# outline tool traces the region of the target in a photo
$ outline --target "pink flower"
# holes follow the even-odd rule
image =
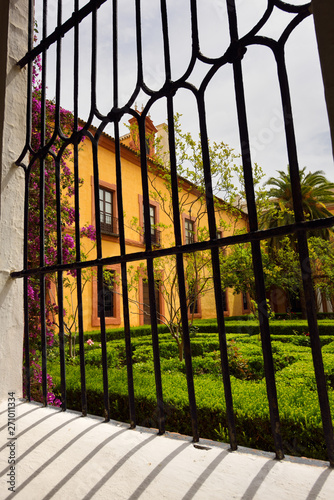
[[[91,241],[95,241],[96,239],[96,231],[94,226],[90,225],[81,228],[81,235],[83,236],[87,236]]]
[[[94,345],[94,341],[93,343],[92,339],[88,339],[86,342],[87,344],[91,346],[92,345]]]

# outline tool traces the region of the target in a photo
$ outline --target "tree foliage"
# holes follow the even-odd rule
[[[295,222],[293,207],[293,201],[289,166],[287,172],[282,171],[278,171],[278,176],[270,178],[265,185],[269,187],[267,194],[270,204],[268,208],[262,212],[260,219],[262,228],[271,228],[291,224]],[[300,172],[300,179],[302,202],[305,219],[310,220],[333,216],[326,206],[334,203],[334,184],[327,180],[322,171],[310,172],[306,173],[306,166]],[[313,236],[320,236],[328,240],[330,229],[320,229],[312,233]],[[277,247],[280,243],[280,238],[274,238],[271,243]]]
[[[195,140],[190,133],[183,133],[180,120],[182,115],[176,115],[174,119],[176,160],[178,179],[178,204],[180,216],[190,217],[194,223],[193,241],[204,241],[209,239],[204,172],[201,137]],[[239,222],[246,217],[238,207],[244,204],[244,188],[242,180],[242,169],[239,160],[233,149],[223,142],[209,144],[210,163],[213,185],[214,204],[217,229],[232,234],[240,229]],[[179,297],[179,285],[176,256],[154,258],[155,280],[161,282],[160,292],[165,305],[165,313],[158,312],[158,321],[167,325],[172,336],[178,344],[180,360],[183,355],[183,330]],[[168,223],[157,222],[154,229],[162,231],[162,246],[175,246],[171,167],[169,154],[162,150],[159,137],[156,143],[156,161],[150,165],[149,182],[151,199],[158,202],[160,209]],[[189,327],[192,328],[196,307],[200,298],[213,289],[211,250],[185,254],[183,258],[186,287],[186,302],[188,306]],[[131,265],[129,273],[129,280],[132,290],[138,289],[139,278],[146,279],[146,270],[143,265],[136,269]],[[139,224],[138,218],[132,218],[129,224],[136,231],[143,234],[143,229]],[[258,185],[263,174],[260,168],[255,166],[255,181]],[[139,313],[145,314],[145,304],[139,302],[138,295],[135,300]],[[238,188],[235,183],[238,178],[241,184]],[[136,130],[131,129],[131,133],[136,136]]]
[[[274,238],[269,241],[264,258],[270,261],[265,263],[265,271],[266,277],[272,264],[279,263],[280,273],[275,273],[274,286],[282,288],[287,294],[287,301],[291,293],[301,298],[302,310],[306,308],[302,292],[302,283],[296,236],[291,234],[286,236]],[[278,171],[278,176],[269,178],[265,185],[269,187],[267,194],[269,202],[268,208],[264,210],[260,219],[262,228],[271,228],[294,223],[295,222],[290,174],[289,167],[286,172]],[[310,172],[306,173],[306,167],[300,170],[300,178],[302,201],[305,220],[311,220],[333,216],[327,206],[334,203],[334,184],[327,180],[322,171]],[[317,290],[330,300],[333,295],[330,266],[333,262],[332,242],[330,240],[331,229],[319,229],[309,233],[310,266],[312,271],[315,290]]]

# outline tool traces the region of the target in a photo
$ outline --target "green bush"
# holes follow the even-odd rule
[[[270,331],[271,335],[290,335],[294,333],[300,335],[308,333],[308,326],[306,320],[294,320],[278,321],[274,320],[270,322]],[[226,326],[226,331],[229,333],[244,333],[250,335],[258,335],[260,331],[259,325],[257,321],[237,322],[230,321]],[[318,322],[319,332],[320,335],[334,335],[334,322],[329,320],[322,320]]]
[[[284,447],[286,453],[322,459],[326,457],[311,351],[307,345],[299,345],[308,337],[304,334],[291,334],[291,325],[289,334],[272,335],[272,345]],[[259,335],[239,333],[227,333],[229,366],[238,440],[239,444],[265,450],[273,450],[273,446],[264,374],[261,340]],[[206,438],[227,440],[227,424],[218,335],[199,331],[191,340],[193,367],[200,435]],[[192,433],[185,364],[179,361],[177,346],[168,333],[160,333],[159,338],[160,358],[167,430],[188,434]],[[147,334],[132,338],[132,351],[135,392],[136,420],[138,425],[158,427],[158,420],[151,334]],[[129,411],[125,345],[124,338],[107,342],[109,390],[111,418],[125,422],[129,422]],[[85,358],[88,412],[103,416],[103,380],[101,364],[101,351],[98,340],[93,346],[85,345]],[[75,360],[69,360],[66,367],[68,407],[81,411],[80,360],[78,355]],[[334,346],[333,335],[321,336],[323,356],[330,401],[333,406],[334,368]],[[57,395],[60,395],[59,357],[55,355],[48,365],[54,381]]]
[[[280,373],[282,377],[277,376],[277,385],[284,446],[286,453],[322,459],[326,459],[321,426],[321,421],[316,391],[312,390],[313,382],[310,370],[307,364],[300,364],[297,371],[300,375],[283,374],[284,370]],[[270,425],[265,382],[241,380],[231,377],[238,444],[266,450],[273,451],[273,445]],[[196,394],[200,436],[215,439],[219,438],[219,430],[226,430],[227,422],[222,379],[202,372],[194,378]],[[182,372],[168,371],[165,364],[162,372],[166,419],[166,429],[187,434],[192,434],[186,379]],[[137,424],[141,425],[157,427],[158,423],[154,377],[154,373],[143,373],[137,368],[140,364],[134,366]],[[129,411],[126,369],[109,369],[109,391],[111,418],[125,422],[129,422]],[[103,400],[102,370],[94,366],[87,366],[86,371],[88,412],[104,416]],[[70,366],[67,371],[68,407],[81,411],[80,371],[78,366]],[[55,383],[59,387],[59,377],[53,374]],[[329,396],[333,404],[333,392]],[[163,362],[171,364],[172,360]]]

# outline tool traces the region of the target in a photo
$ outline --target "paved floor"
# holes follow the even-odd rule
[[[289,500],[334,499],[334,470],[329,468],[325,462],[297,459],[274,460],[272,455],[244,449],[231,453],[226,445],[206,441],[200,444],[202,448],[195,447],[187,437],[157,436],[155,432],[145,429],[129,430],[126,425],[115,422],[105,423],[94,417],[82,417],[76,412],[63,413],[53,408],[43,408],[36,404],[17,401],[15,428],[7,425],[8,419],[7,403],[0,405],[0,499],[15,498],[28,500],[51,499],[108,499],[115,500],[156,499],[187,500],[234,499]],[[15,459],[15,463],[9,471],[11,459]],[[15,491],[7,490],[12,486]],[[9,432],[16,433],[10,437]]]

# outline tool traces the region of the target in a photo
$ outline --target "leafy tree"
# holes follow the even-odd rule
[[[332,239],[328,240],[314,236],[309,238],[309,249],[313,280],[315,289],[318,293],[316,298],[324,298],[331,302],[334,311],[334,243]],[[317,303],[319,307],[319,299]]]
[[[268,242],[264,241],[261,242],[261,248],[264,274],[266,290],[269,291],[272,287],[276,287],[288,293],[295,294],[298,292],[301,283],[300,270],[297,257],[296,252],[292,246],[290,239],[286,237],[282,242],[280,247],[272,249],[268,252]],[[233,289],[233,293],[241,293],[248,294],[250,299],[250,306],[252,314],[256,316],[256,297],[255,280],[252,260],[251,245],[248,243],[234,245],[230,252],[224,255],[221,259],[221,273],[223,282],[223,286],[228,287]]]
[[[293,201],[292,194],[290,172],[288,167],[288,172],[278,171],[278,177],[271,177],[264,185],[269,187],[267,194],[270,204],[268,208],[262,212],[261,221],[262,228],[271,228],[294,223]],[[312,220],[332,216],[331,212],[328,210],[327,205],[334,203],[334,184],[327,180],[322,171],[319,171],[306,173],[306,166],[300,172],[300,180],[303,209],[306,220]],[[328,240],[330,229],[319,229],[311,235],[323,237]],[[280,238],[274,238],[271,243],[275,246],[280,246]]]
[[[179,213],[190,217],[193,222],[193,241],[204,241],[209,239],[209,232],[207,226],[207,213],[201,139],[196,140],[188,133],[182,132],[179,114],[174,117],[176,159],[177,163]],[[232,234],[239,230],[240,222],[245,216],[237,205],[243,204],[244,196],[243,183],[238,189],[235,185],[236,179],[242,180],[242,169],[239,163],[239,156],[224,142],[209,144],[210,159],[212,175],[217,228]],[[161,282],[160,290],[165,306],[165,314],[158,313],[158,321],[167,325],[172,336],[177,341],[180,361],[183,356],[183,336],[176,257],[170,256],[154,259],[155,279]],[[150,187],[150,198],[159,203],[160,210],[165,216],[168,224],[158,223],[154,228],[163,232],[162,243],[167,246],[175,245],[173,228],[174,220],[172,197],[171,169],[168,155],[162,149],[158,138],[156,145],[156,160],[150,167],[149,183]],[[187,288],[185,300],[188,306],[190,328],[192,328],[196,308],[199,298],[213,289],[211,251],[198,251],[192,254],[184,255],[184,271]],[[138,290],[139,278],[146,279],[146,270],[143,265],[136,269],[132,265],[129,269],[129,282],[132,290]],[[132,218],[129,223],[130,227],[143,235],[143,229],[139,224],[138,218]],[[147,304],[139,303],[138,295],[133,301],[139,313],[145,314]],[[255,180],[258,185],[262,175],[261,168],[255,166]],[[135,136],[137,132],[133,125],[130,133]]]
[[[289,166],[287,172],[278,171],[278,177],[272,177],[264,184],[269,187],[267,194],[270,203],[267,209],[263,210],[260,220],[260,226],[263,228],[271,228],[294,223],[295,221],[293,207],[293,202]],[[300,172],[300,178],[302,202],[305,219],[310,220],[333,216],[326,206],[334,203],[334,183],[327,180],[322,171],[310,172],[306,173],[306,166]],[[290,263],[293,263],[293,259],[298,262],[296,235],[290,235],[284,238],[280,237],[272,238],[269,243],[268,251],[273,253],[269,256],[275,260],[275,255],[281,250],[280,262],[283,264],[282,272],[289,276]],[[295,270],[293,281],[298,283],[294,283],[293,292],[300,297],[303,316],[306,317],[306,307],[300,272],[294,263]],[[309,236],[318,237],[328,241],[332,230],[325,228],[309,232]],[[317,268],[316,259],[310,264],[313,269]],[[287,237],[290,241],[290,245],[287,245]],[[291,293],[291,287],[285,289]]]

